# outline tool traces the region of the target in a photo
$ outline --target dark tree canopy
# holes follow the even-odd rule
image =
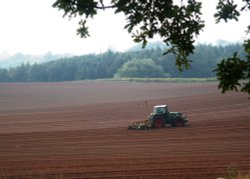
[[[74,17],[78,16],[82,17],[77,32],[81,37],[85,37],[89,36],[87,21],[89,18],[93,18],[99,11],[97,10],[114,9],[115,13],[124,13],[126,17],[127,23],[124,28],[128,30],[135,42],[142,42],[144,48],[146,45],[148,40],[152,38],[156,35],[160,36],[164,43],[168,45],[169,48],[165,54],[171,52],[176,55],[176,66],[181,70],[185,68],[188,69],[190,65],[189,55],[193,53],[195,48],[194,44],[195,38],[201,31],[205,25],[203,20],[201,18],[201,11],[202,3],[197,0],[181,0],[177,1],[169,0],[161,1],[163,0],[112,0],[107,4],[108,1],[98,0],[56,0],[52,7],[54,7],[64,11],[64,16]],[[237,53],[231,58],[222,60],[221,64],[219,64],[216,70],[218,78],[221,81],[219,87],[222,88],[222,92],[229,90],[241,90],[250,94],[250,83],[249,79],[250,61],[249,46],[249,40],[246,40],[244,46],[248,55],[243,59],[238,58]],[[243,11],[250,11],[250,0],[242,0],[243,5],[240,7],[232,0],[219,0],[217,7],[216,6],[217,12],[214,16],[217,23],[218,23],[222,20],[227,21],[232,19],[236,21]],[[249,80],[243,83],[240,80]],[[249,31],[250,27],[249,25],[246,30]],[[231,68],[233,63],[235,68]],[[237,73],[242,70],[242,74]],[[234,79],[230,79],[233,75]]]

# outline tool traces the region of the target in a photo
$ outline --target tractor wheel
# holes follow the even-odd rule
[[[162,116],[156,116],[154,120],[153,127],[156,128],[160,128],[164,127],[164,120]]]
[[[185,124],[184,119],[180,116],[176,116],[172,123],[173,128],[174,127],[178,127],[186,125]]]

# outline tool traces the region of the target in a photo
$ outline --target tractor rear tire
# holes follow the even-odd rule
[[[157,116],[154,118],[153,127],[156,128],[161,128],[165,126],[164,123],[164,118],[161,116]]]
[[[173,121],[172,124],[173,127],[180,127],[185,125],[185,123],[183,117],[179,116],[176,116]]]

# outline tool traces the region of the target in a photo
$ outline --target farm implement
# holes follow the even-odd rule
[[[178,112],[169,112],[168,107],[167,105],[156,105],[158,106],[154,106],[154,110],[153,111],[148,118],[148,120],[138,121],[134,122],[128,126],[128,129],[131,130],[146,130],[154,128],[160,128],[165,127],[165,125],[169,124],[174,127],[178,127],[187,125],[188,124],[188,120],[186,116],[182,115],[182,113]]]

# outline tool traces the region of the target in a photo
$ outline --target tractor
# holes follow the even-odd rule
[[[174,127],[178,127],[187,125],[188,124],[188,120],[186,116],[182,115],[182,113],[178,112],[169,112],[168,107],[167,105],[158,105],[153,107],[153,113],[150,114],[148,118],[148,120],[133,122],[130,126],[129,124],[128,129],[142,130],[154,128],[160,128],[165,127],[165,125],[169,124]]]

